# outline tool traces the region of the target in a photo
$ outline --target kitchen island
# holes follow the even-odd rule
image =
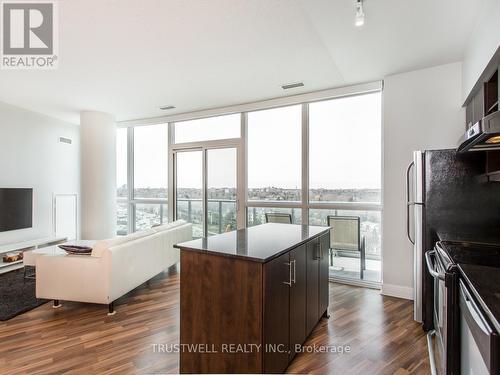
[[[180,373],[280,373],[284,371],[320,319],[328,316],[329,285],[328,274],[329,228],[303,225],[283,224],[265,224],[175,245],[181,250],[180,365]]]

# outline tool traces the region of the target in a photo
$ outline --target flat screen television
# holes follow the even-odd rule
[[[2,232],[33,227],[32,226],[33,204],[33,189],[29,188],[0,188],[0,232]]]

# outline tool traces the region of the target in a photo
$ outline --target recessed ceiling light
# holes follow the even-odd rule
[[[161,106],[160,109],[163,110],[168,110],[175,109],[176,107],[172,105],[168,105],[164,106]]]
[[[364,25],[365,19],[365,15],[363,7],[363,0],[355,0],[355,10],[356,8],[355,17],[355,26],[359,27]]]
[[[281,86],[283,90],[285,90],[299,87],[303,87],[304,85],[304,83],[302,82],[297,82],[293,83],[285,84]]]

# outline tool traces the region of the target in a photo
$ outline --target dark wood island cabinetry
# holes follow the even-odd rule
[[[177,245],[181,250],[180,360],[180,373],[283,373],[295,355],[295,351],[305,340],[322,316],[328,316],[328,262],[329,228],[303,225],[281,224],[266,224],[187,242]]]

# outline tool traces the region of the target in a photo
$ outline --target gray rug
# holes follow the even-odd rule
[[[24,280],[23,273],[23,269],[19,269],[11,272],[0,274],[0,321],[8,320],[18,315],[33,309],[47,302],[47,300],[39,299],[35,297],[35,279],[28,279]]]

